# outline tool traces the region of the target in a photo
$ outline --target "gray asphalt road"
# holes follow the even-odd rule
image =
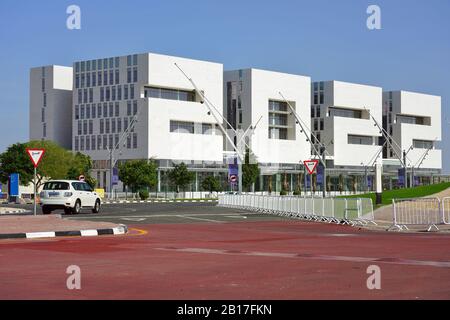
[[[217,207],[216,204],[210,203],[144,203],[140,204],[111,204],[103,205],[100,214],[93,214],[88,210],[83,210],[81,214],[77,215],[64,215],[63,210],[58,210],[53,213],[61,214],[70,219],[75,219],[97,221],[102,221],[126,224],[150,224],[173,223],[221,223],[270,220],[270,221],[283,220],[283,218],[270,215],[258,214],[241,210]],[[15,208],[24,208],[28,210],[33,210],[31,205],[15,206]],[[42,214],[40,208],[38,208],[38,214]]]

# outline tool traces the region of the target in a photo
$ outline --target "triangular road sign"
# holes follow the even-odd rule
[[[37,168],[45,152],[45,150],[43,149],[26,149],[27,152],[35,168]]]
[[[309,173],[309,174],[313,174],[319,162],[319,160],[307,160],[303,162],[306,168]]]

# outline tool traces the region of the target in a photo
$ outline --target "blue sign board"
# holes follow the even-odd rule
[[[114,167],[116,168],[113,168],[112,183],[112,185],[118,185],[119,180],[118,173],[118,168]]]
[[[18,173],[14,173],[10,175],[9,182],[9,196],[19,196],[19,175]]]
[[[316,180],[318,186],[322,186],[323,185],[324,169],[323,165],[319,164],[317,167],[317,171]]]
[[[405,169],[403,168],[399,169],[398,170],[398,181],[397,185],[400,187],[404,187],[405,185]]]

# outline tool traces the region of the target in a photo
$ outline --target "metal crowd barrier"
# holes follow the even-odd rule
[[[409,230],[409,226],[419,226],[423,225],[426,226],[428,231],[434,228],[438,230],[440,229],[436,226],[445,222],[443,206],[441,210],[441,202],[439,198],[430,197],[428,198],[395,199],[392,200],[393,206],[393,225],[387,230]]]
[[[290,218],[294,218],[312,221],[353,225],[365,225],[369,223],[375,224],[373,217],[373,204],[370,198],[365,199],[357,198],[314,198],[308,197],[278,196],[239,194],[225,194],[219,196],[218,206],[254,211],[259,213],[272,214]]]
[[[443,224],[449,225],[450,223],[450,197],[446,197],[441,200],[442,214],[442,220]]]

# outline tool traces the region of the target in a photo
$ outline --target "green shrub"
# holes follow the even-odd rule
[[[144,189],[145,190],[140,190],[139,192],[139,196],[141,200],[147,200],[149,197],[149,193],[148,191]]]
[[[300,196],[301,194],[301,190],[297,188],[297,189],[293,191],[293,195],[296,196]]]
[[[284,190],[281,190],[280,194],[281,196],[285,196],[289,193],[287,191],[283,189]]]

